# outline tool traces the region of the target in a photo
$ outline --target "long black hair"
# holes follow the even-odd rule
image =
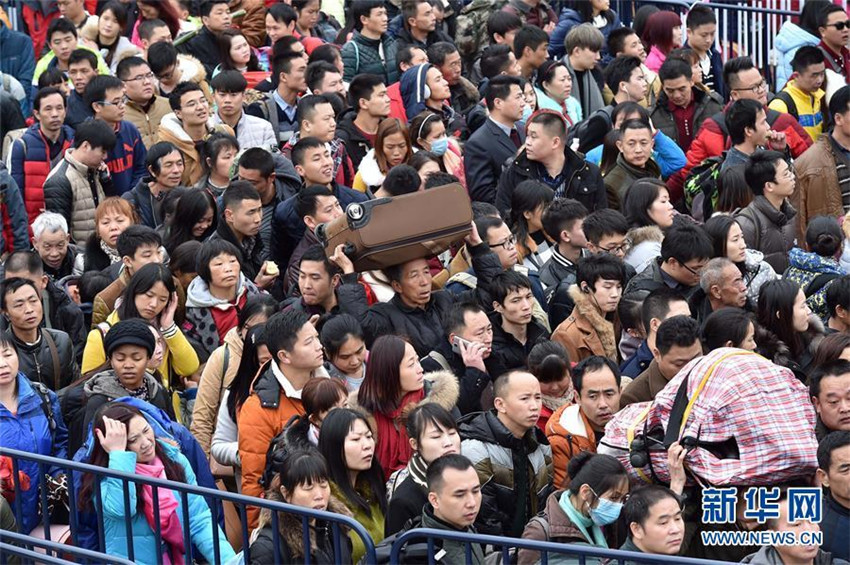
[[[216,202],[212,194],[205,190],[190,190],[180,197],[175,210],[168,236],[164,243],[165,248],[170,254],[182,243],[193,240],[203,241],[216,230],[218,219],[218,212]],[[194,227],[204,216],[209,210],[213,211],[213,218],[211,224],[202,236],[196,239],[192,232]]]
[[[662,189],[667,190],[666,186],[661,180],[653,178],[644,178],[634,182],[626,193],[625,201],[623,204],[623,212],[631,228],[635,228],[656,225],[649,215],[648,211],[651,207],[653,203],[659,196]]]
[[[232,420],[236,423],[236,415],[238,410],[247,399],[250,394],[251,386],[255,378],[262,368],[258,358],[258,348],[262,345],[266,345],[265,324],[259,324],[249,330],[243,342],[242,354],[236,374],[228,389],[230,393],[227,400],[227,410]]]
[[[149,291],[159,282],[163,283],[170,296],[163,310],[169,306],[175,292],[176,288],[171,271],[160,263],[150,263],[140,268],[131,278],[121,297],[121,303],[117,309],[119,319],[124,320],[135,318],[142,318],[135,304],[135,297]]]
[[[789,347],[792,355],[795,359],[802,353],[804,346],[800,333],[795,330],[793,324],[793,314],[794,304],[801,289],[797,283],[787,279],[767,281],[760,289],[757,305],[757,321],[764,328],[768,328],[783,342]]]
[[[529,229],[528,222],[523,212],[535,212],[540,206],[547,207],[554,200],[554,191],[542,182],[535,180],[526,180],[521,182],[515,187],[511,197],[511,207],[509,213],[509,220],[512,233],[516,236],[517,246],[523,257],[527,256],[531,253],[527,241],[531,234]]]
[[[345,441],[355,421],[362,421],[370,432],[374,432],[365,416],[360,412],[345,408],[337,408],[330,411],[323,421],[318,446],[320,452],[325,458],[328,463],[331,479],[345,498],[349,505],[357,507],[365,512],[368,516],[372,515],[371,504],[378,502],[382,515],[386,513],[387,502],[386,497],[386,486],[382,469],[376,453],[373,457],[371,467],[366,471],[361,471],[358,478],[362,477],[369,485],[371,492],[371,500],[365,499],[355,488],[351,483],[345,457]]]

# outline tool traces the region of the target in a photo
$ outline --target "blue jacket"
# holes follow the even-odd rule
[[[121,195],[131,190],[146,174],[145,168],[146,150],[139,131],[130,121],[122,120],[116,135],[116,145],[107,155],[106,163],[112,177],[116,195]]]
[[[29,95],[21,102],[21,109],[24,116],[28,116],[31,111],[30,100],[35,93],[32,83],[36,63],[32,40],[26,34],[10,29],[0,22],[0,72],[9,74],[17,79]]]
[[[426,76],[428,71],[432,65],[426,63],[412,67],[403,73],[400,79],[400,91],[408,121],[411,120],[425,109],[425,101],[429,97],[425,96],[426,82]]]
[[[791,61],[799,48],[805,45],[811,45],[815,46],[819,44],[820,39],[802,28],[798,25],[790,21],[786,21],[781,27],[775,39],[774,44],[777,55],[776,75],[775,92],[780,91],[785,84],[790,78],[793,72],[791,65]]]
[[[850,509],[840,505],[829,492],[825,491],[823,495],[823,516],[820,526],[823,536],[824,544],[820,547],[824,551],[830,552],[834,558],[850,561],[850,538],[847,534],[850,530]]]
[[[0,403],[0,446],[62,459],[67,459],[67,431],[61,415],[58,398],[54,392],[47,391],[55,426],[55,430],[51,431],[42,398],[25,375],[19,372],[17,377],[18,395],[18,406],[17,413],[13,414]],[[39,478],[38,463],[21,460],[19,469],[29,476],[31,484],[30,490],[20,492],[21,512],[19,528],[20,533],[28,533],[40,523],[39,501]],[[63,469],[51,468],[46,471],[52,475],[60,474]]]
[[[565,55],[565,39],[569,32],[572,28],[583,23],[580,15],[577,11],[570,8],[563,8],[560,14],[558,22],[550,37],[548,53],[551,59],[562,59]],[[607,41],[610,31],[623,26],[619,17],[615,11],[611,10],[610,11],[614,18],[610,21],[604,27],[600,29],[605,39],[602,52],[602,63],[606,64],[611,58],[607,50]]]
[[[131,522],[135,563],[156,565],[158,547],[167,551],[167,546],[157,544],[155,531],[151,529],[144,513],[137,510],[137,489],[129,488],[129,506],[125,508],[123,480],[105,477],[100,480],[103,503],[103,523],[107,554],[128,557],[127,520]],[[188,494],[189,531],[193,545],[199,549],[202,556],[210,563],[226,563],[236,556],[221,528],[217,526],[213,533],[211,513],[203,497],[196,494]],[[186,484],[196,485],[197,481],[188,460],[177,447],[168,441],[158,438],[159,443],[166,456],[180,464],[184,470]],[[114,451],[109,454],[109,468],[133,474],[136,468],[136,453],[129,451]],[[177,513],[182,525],[184,516],[181,496],[178,491],[172,491],[178,505]],[[218,536],[221,560],[216,561],[214,557],[214,535]]]
[[[4,163],[0,162],[0,252],[30,250],[27,216],[20,188],[7,170]],[[11,245],[7,245],[7,236],[11,236],[12,240]],[[5,222],[10,223],[8,227]]]
[[[675,141],[658,129],[655,138],[655,146],[652,154],[652,158],[659,166],[661,170],[662,176],[665,179],[684,168],[687,163],[685,154]],[[588,162],[598,166],[601,161],[603,146],[600,145],[587,152],[584,159]]]
[[[134,406],[145,414],[157,437],[173,438],[180,445],[180,449],[191,465],[197,484],[202,487],[216,489],[215,481],[209,469],[208,460],[200,445],[188,429],[184,426],[171,420],[164,411],[144,401],[129,397],[124,397],[116,400]],[[97,529],[97,517],[94,512],[82,510],[77,506],[77,545],[82,548],[98,551],[102,551],[99,545]],[[79,462],[89,462],[94,437],[90,426],[85,432],[85,442],[73,456],[73,460]],[[82,473],[74,473],[75,491],[79,493],[82,486]],[[210,501],[218,506],[219,523],[223,526],[223,511],[220,501]]]

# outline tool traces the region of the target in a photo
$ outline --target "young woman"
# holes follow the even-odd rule
[[[164,239],[164,246],[170,255],[178,246],[187,241],[205,241],[210,235],[216,231],[218,217],[216,200],[211,192],[204,190],[189,190],[178,202],[175,210],[173,222],[167,238]]]
[[[753,305],[757,303],[761,287],[768,281],[775,280],[777,276],[772,266],[764,261],[764,256],[761,252],[747,247],[741,228],[732,215],[718,214],[711,217],[704,225],[705,232],[712,238],[714,249],[714,257],[725,257],[733,261],[742,273],[747,290],[748,301]]]
[[[34,385],[19,369],[18,355],[9,335],[0,332],[0,446],[7,448],[64,459],[68,457],[67,448],[68,434],[56,394],[42,385]],[[33,461],[20,460],[18,469],[31,479],[30,489],[23,490],[19,493],[23,521],[17,524],[19,532],[27,534],[41,523],[40,504],[40,486],[39,475],[46,471],[54,478],[65,471],[59,469],[39,469],[39,465]],[[53,413],[53,423],[48,420],[48,412]],[[14,490],[14,485],[10,484],[8,490]],[[46,402],[50,408],[49,412],[45,406]]]
[[[107,554],[129,558],[129,544],[133,544],[134,560],[138,564],[184,563],[186,549],[182,522],[185,515],[191,516],[188,539],[207,561],[225,563],[236,557],[222,531],[213,521],[209,507],[202,496],[194,494],[187,495],[188,512],[184,514],[182,496],[176,491],[157,489],[158,514],[154,508],[153,488],[139,483],[125,491],[126,483],[121,480],[88,474],[84,477],[80,497],[81,507],[88,508],[94,506],[95,481],[99,481],[102,498],[102,517]],[[197,486],[196,478],[188,460],[173,443],[156,437],[154,427],[138,409],[124,403],[116,403],[103,410],[94,422],[95,440],[89,464],[150,478],[166,479]],[[133,536],[128,539],[126,523],[129,519]],[[215,553],[213,536],[217,536],[219,554]],[[159,545],[156,534],[159,528],[163,544]],[[125,494],[129,494],[129,505],[125,505]],[[163,549],[162,555],[157,555],[158,547]]]
[[[404,426],[408,413],[418,405],[428,402],[435,402],[447,410],[455,409],[459,393],[459,385],[455,376],[447,372],[429,373],[426,379],[415,350],[410,343],[395,335],[385,335],[376,339],[372,347],[364,381],[356,393],[351,393],[350,405],[361,410],[374,422],[373,428],[376,438],[376,456],[387,475],[383,479],[388,479],[391,473],[404,467],[408,462],[413,452]]]
[[[462,151],[453,138],[448,138],[445,126],[440,116],[430,111],[424,111],[412,119],[409,130],[417,136],[412,140],[415,148],[421,151],[428,151],[440,159],[441,169],[456,176],[462,185],[466,188],[465,172]]]
[[[537,272],[552,255],[552,247],[542,224],[542,216],[554,198],[554,193],[551,188],[539,181],[533,180],[526,180],[516,186],[511,196],[511,202],[510,215],[508,219],[511,231],[516,237],[516,244],[519,262],[529,270]]]
[[[278,514],[279,532],[275,535],[270,510],[262,509],[260,517],[258,535],[250,546],[251,563],[268,564],[276,562],[275,538],[278,539],[280,560],[284,563],[304,563],[308,553],[311,563],[351,563],[352,541],[346,536],[348,529],[341,528],[340,547],[334,549],[334,535],[330,523],[313,519],[309,521],[310,533],[310,549],[304,547],[303,525],[300,516],[287,512]],[[342,501],[331,493],[331,475],[324,457],[313,450],[294,450],[275,458],[269,468],[272,478],[266,489],[265,499],[317,510],[323,510],[350,517],[351,513]]]
[[[131,38],[132,43],[140,48],[144,48],[138,33],[138,27],[141,22],[147,20],[159,19],[165,22],[169,29],[172,39],[176,39],[180,33],[181,29],[181,20],[175,4],[168,0],[139,0],[137,3],[139,12],[139,16],[136,20]]]
[[[367,530],[376,545],[384,538],[384,518],[387,508],[384,474],[375,453],[375,440],[369,422],[360,412],[340,407],[331,411],[324,420],[319,438],[319,451],[328,463],[331,482],[331,493],[346,506],[354,518]],[[352,560],[355,564],[365,555],[365,548],[359,536],[350,532],[353,545]]]
[[[807,382],[807,373],[813,364],[813,357],[823,333],[823,326],[817,318],[812,316],[802,289],[793,281],[780,279],[767,282],[761,288],[757,304],[757,321],[759,325],[755,340],[758,345],[756,351],[776,364],[791,369],[801,381]]]
[[[424,191],[426,182],[431,174],[443,171],[443,163],[442,159],[429,151],[420,150],[412,155],[407,164],[414,168],[419,175],[421,180],[420,191]]]
[[[718,194],[716,206],[714,211],[728,214],[732,214],[737,210],[742,209],[749,205],[752,201],[754,197],[752,191],[747,183],[744,173],[744,167],[740,167],[733,166],[727,168],[720,173],[717,180]]]
[[[364,192],[368,189],[374,191],[382,185],[389,169],[399,164],[407,162],[413,153],[408,129],[399,119],[389,118],[382,121],[378,128],[375,139],[375,147],[367,152],[360,164],[352,188]]]
[[[270,295],[254,295],[247,299],[244,307],[238,313],[237,326],[228,331],[224,339],[224,344],[214,350],[205,364],[194,407],[191,428],[192,432],[205,452],[209,454],[212,436],[216,427],[216,420],[225,389],[229,388],[237,374],[242,355],[244,338],[251,328],[265,323],[269,317],[277,311],[277,303]]]
[[[217,198],[221,196],[230,183],[232,170],[240,147],[235,137],[225,133],[214,133],[203,143],[202,158],[203,175],[194,187],[205,189]]]
[[[139,317],[153,327],[160,329],[167,347],[158,370],[163,385],[168,389],[181,379],[193,375],[199,366],[198,356],[174,320],[178,302],[176,289],[171,272],[168,268],[158,263],[152,263],[144,266],[133,275],[123,293],[118,306],[108,317],[104,327],[97,327],[89,332],[83,355],[81,372],[86,373],[105,365],[107,358],[104,346],[104,335],[120,320],[126,320]]]
[[[549,419],[561,406],[574,403],[576,399],[571,377],[570,360],[567,350],[560,343],[552,341],[544,341],[534,346],[528,356],[528,370],[539,380],[542,396],[542,406],[537,425],[545,434]]]
[[[427,503],[426,472],[431,462],[444,455],[452,453],[460,453],[461,442],[454,416],[436,403],[429,402],[416,407],[407,419],[406,428],[413,454],[406,467],[396,472],[388,481],[387,490],[389,500],[385,525],[385,535],[390,536],[401,530],[408,520],[421,515],[423,506]]]
[[[99,203],[95,211],[95,220],[96,230],[85,244],[85,252],[77,254],[72,274],[78,276],[87,271],[94,270],[101,271],[113,264],[121,262],[121,258],[117,251],[116,247],[118,236],[130,225],[138,223],[138,217],[129,201],[120,197],[108,197]]]
[[[756,350],[755,333],[755,324],[751,315],[743,309],[727,307],[713,312],[706,318],[701,329],[701,338],[704,350],[706,354],[718,348],[725,347],[732,347],[752,351]]]
[[[218,44],[221,62],[213,71],[213,77],[223,70],[239,70],[247,79],[248,74],[261,71],[256,54],[251,47],[244,35],[238,29],[227,29],[218,34]],[[263,79],[259,79],[252,83],[255,84]]]
[[[591,23],[603,33],[606,46],[610,31],[623,26],[616,12],[610,9],[611,0],[586,0],[572,3],[570,7],[563,8],[560,14],[558,23],[551,34],[549,46],[549,55],[553,58],[562,58],[565,54],[564,41],[570,30],[583,23]],[[603,48],[602,57],[608,56],[607,48]]]
[[[645,65],[656,74],[671,51],[682,46],[682,23],[680,18],[674,11],[662,10],[651,15],[648,19],[641,38],[649,50]]]
[[[523,111],[523,116],[521,121],[523,124],[527,123],[531,116],[539,109],[538,104],[537,92],[535,90],[533,82],[523,80],[523,96],[525,103]]]
[[[164,195],[161,202],[162,220],[162,224],[155,229],[160,235],[164,242],[170,235],[174,222],[174,218],[178,204],[181,198],[189,192],[187,188],[177,186]]]
[[[316,37],[327,43],[331,43],[336,39],[341,27],[337,21],[330,18],[321,11],[322,7],[322,0],[293,0],[292,7],[296,11],[297,17],[294,35],[300,40],[311,37]]]
[[[676,214],[665,185],[661,180],[648,178],[635,181],[626,194],[623,212],[630,226],[629,238],[632,243],[631,247],[625,258],[625,262],[631,265],[639,273],[649,266],[660,254],[664,231],[671,227]]]
[[[98,49],[109,67],[112,74],[116,73],[118,63],[124,58],[138,53],[139,51],[124,34],[125,27],[127,23],[127,9],[121,1],[112,0],[104,4],[101,8],[96,27],[87,23],[82,30],[82,35],[96,44]]]
[[[805,235],[807,252],[799,247],[792,248],[788,255],[789,265],[782,277],[795,282],[804,290],[807,297],[807,303],[812,312],[822,320],[826,321],[829,316],[826,304],[826,292],[833,280],[845,274],[844,269],[838,264],[837,258],[841,253],[844,242],[844,235],[835,217],[828,216],[819,216],[809,220]]]
[[[582,120],[582,111],[579,101],[570,95],[573,87],[571,75],[563,61],[546,61],[538,68],[536,80],[534,87],[539,109],[551,110],[560,113],[567,121],[569,126],[576,124]]]
[[[176,277],[182,288],[187,288],[191,282],[197,275],[196,259],[201,247],[201,242],[192,240],[183,243],[175,248],[173,252],[169,255],[169,262],[168,266],[171,271],[173,276]]]
[[[248,296],[258,294],[257,287],[241,273],[242,254],[232,243],[220,239],[205,241],[198,256],[198,275],[187,288],[186,319],[189,328],[188,333],[209,355],[216,348],[223,344],[227,332],[238,324],[238,313],[245,305]]]
[[[818,367],[827,361],[831,361],[839,359],[850,361],[850,334],[842,332],[838,332],[827,335],[820,343],[813,361],[813,367]]]
[[[363,330],[356,318],[348,314],[343,314],[333,317],[322,325],[320,339],[324,348],[327,361],[325,366],[331,376],[343,381],[348,391],[353,392],[358,390],[362,384],[366,374],[366,363],[369,353],[365,343]]]

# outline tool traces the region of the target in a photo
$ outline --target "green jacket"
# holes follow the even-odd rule
[[[37,87],[39,77],[49,68],[52,66],[56,57],[53,51],[51,49],[42,57],[37,62],[33,76],[33,85]],[[105,75],[109,75],[110,71],[101,54],[97,51],[85,45],[78,45],[78,48],[84,49],[90,51],[96,55],[98,64],[97,68],[98,74]]]

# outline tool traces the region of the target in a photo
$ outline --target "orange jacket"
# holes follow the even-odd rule
[[[569,479],[566,471],[571,458],[584,451],[596,452],[596,440],[594,431],[578,404],[569,404],[561,407],[555,411],[549,419],[545,432],[550,444],[552,451],[554,477],[552,486],[557,489],[568,488]]]

